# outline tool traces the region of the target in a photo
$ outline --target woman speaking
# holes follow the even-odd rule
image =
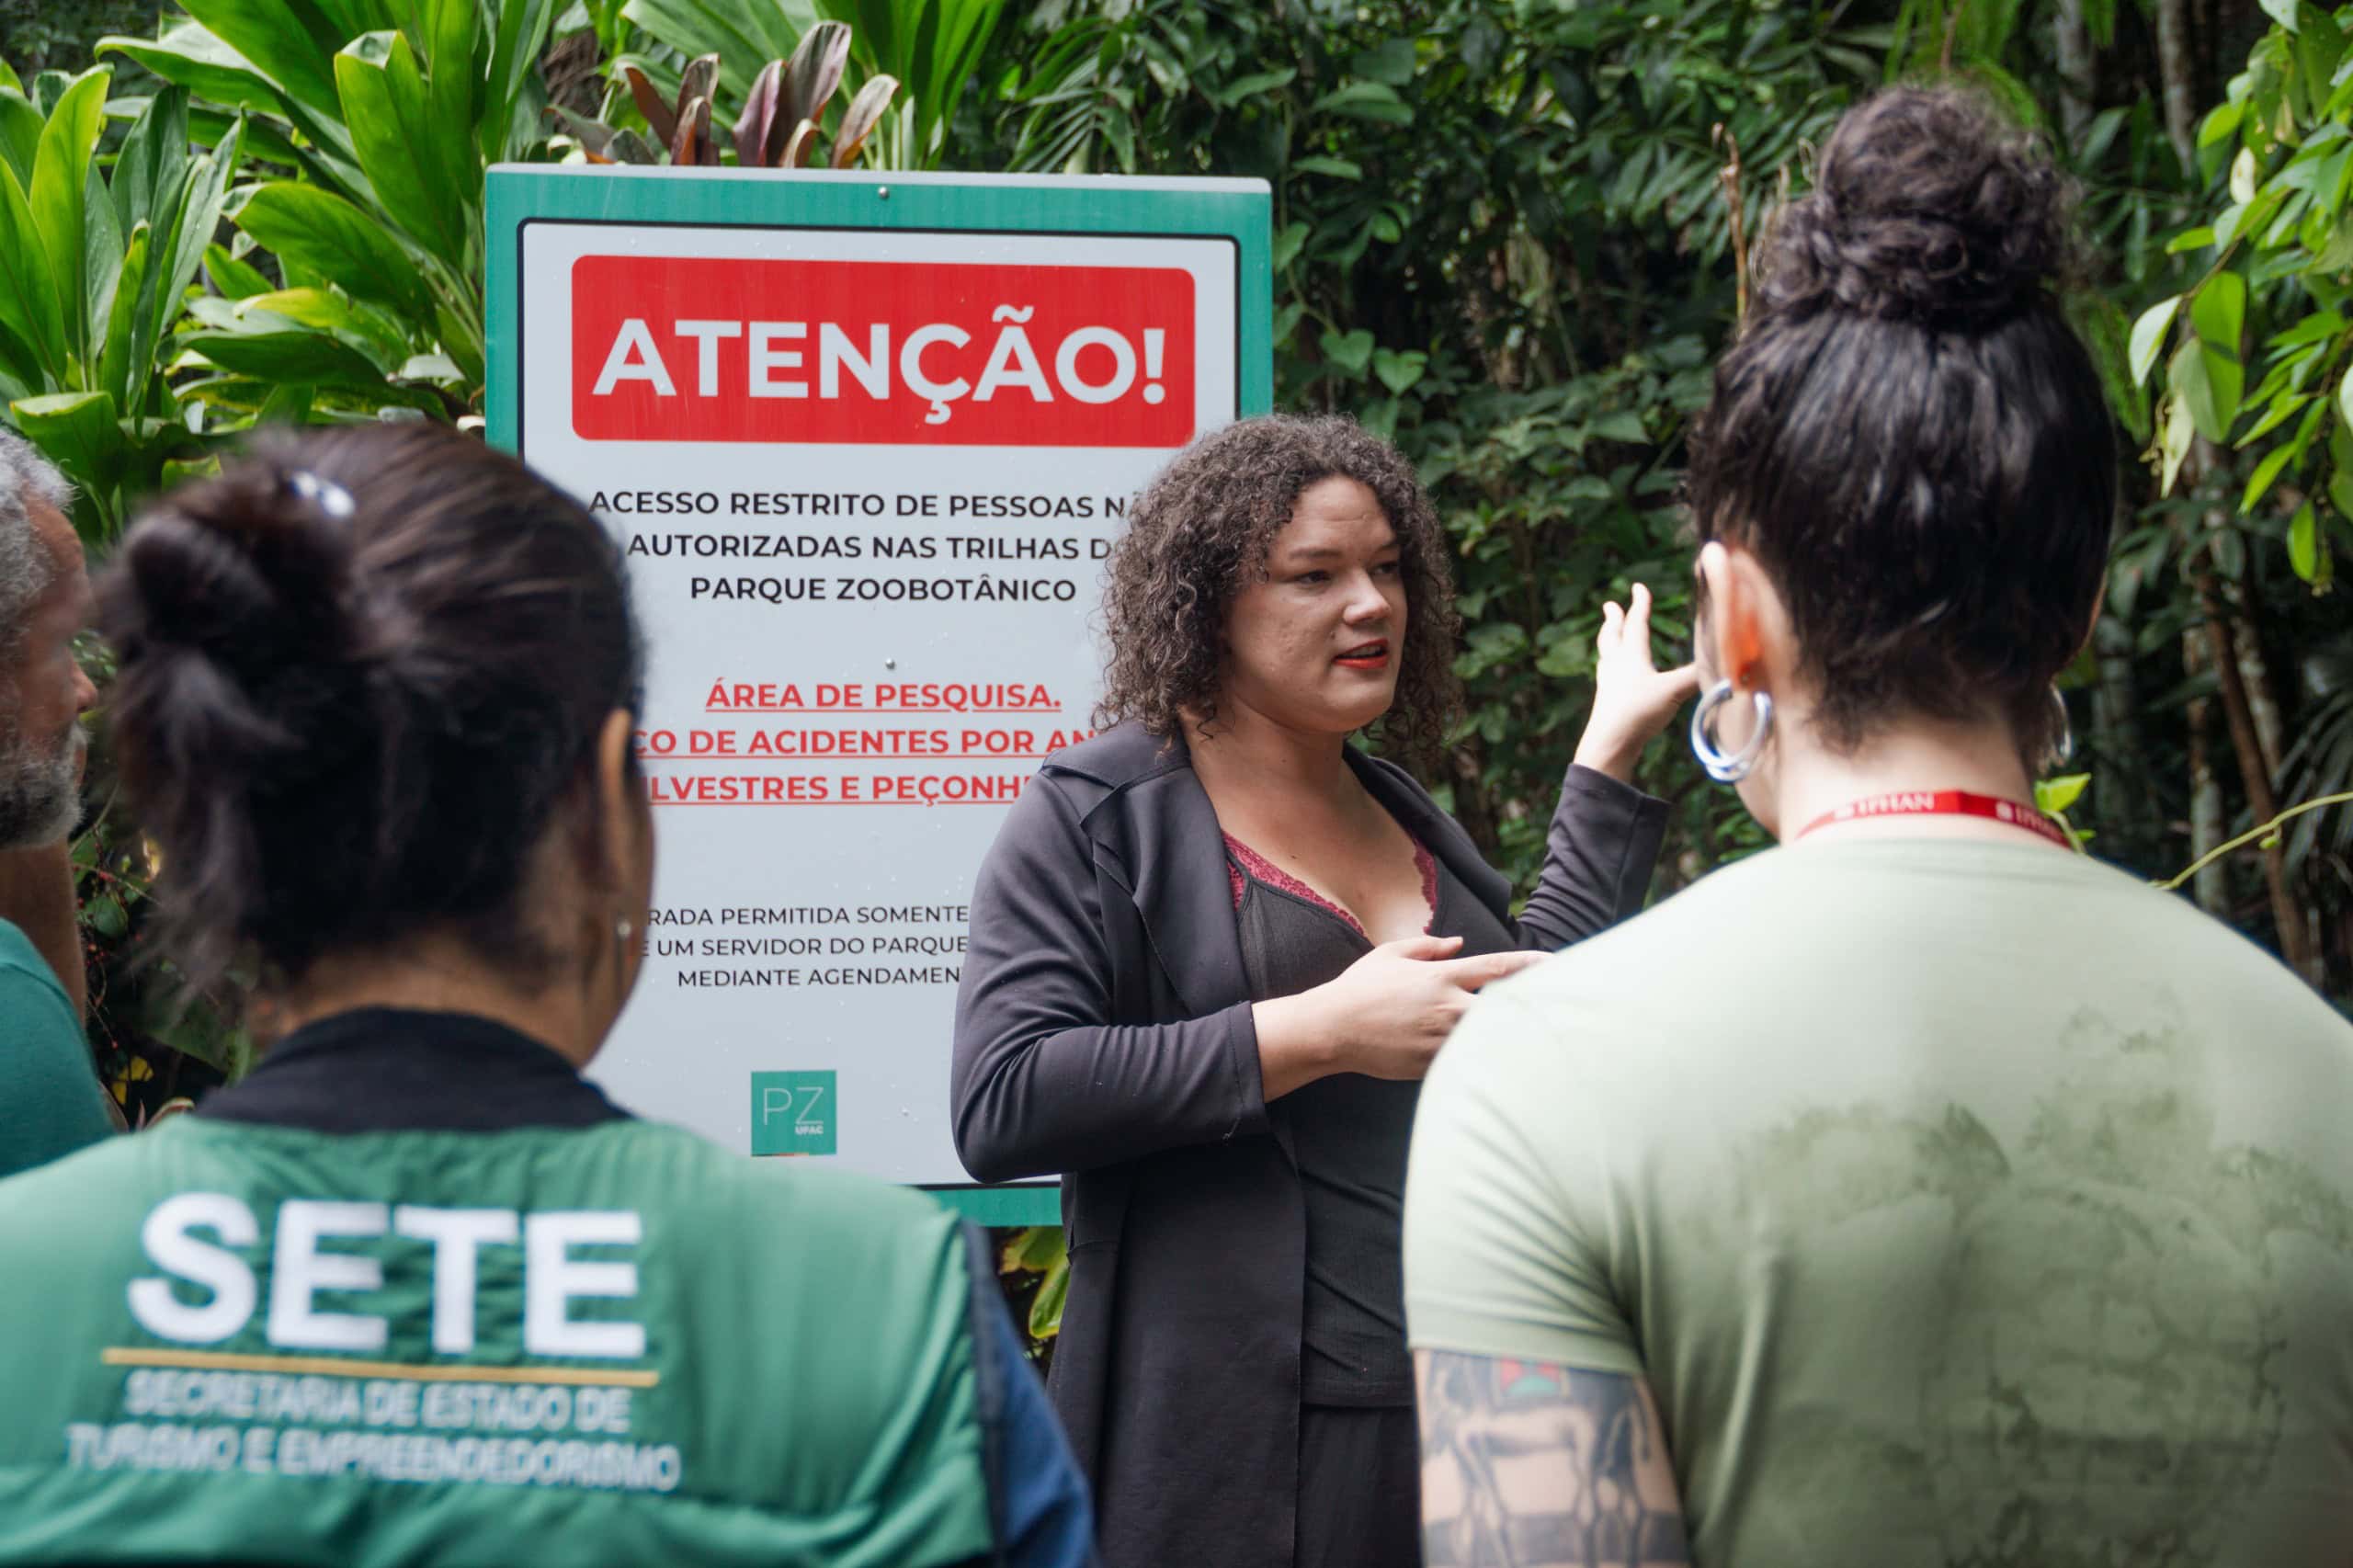
[[[1400,1277],[1400,1197],[1418,1081],[1478,987],[1641,908],[1665,811],[1626,782],[1639,751],[1693,688],[1690,673],[1653,668],[1645,589],[1605,611],[1596,703],[1561,795],[1539,884],[1516,920],[1508,884],[1406,771],[1349,744],[1363,731],[1418,761],[1435,756],[1456,710],[1454,613],[1442,531],[1407,462],[1348,420],[1276,417],[1230,426],[1186,450],[1148,489],[1108,564],[1104,733],[1050,758],[1015,807],[980,872],[957,1024],[951,1101],[961,1157],[984,1182],[1061,1173],[1073,1277],[1052,1375],[1055,1401],[1097,1493],[1107,1562],[1250,1568],[1416,1562],[1417,1462]]]

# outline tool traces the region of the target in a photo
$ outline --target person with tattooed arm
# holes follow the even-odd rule
[[[1627,1568],[1688,1562],[1744,1568],[2342,1568],[2353,1493],[2353,1028],[2268,955],[2188,904],[2093,860],[2034,807],[2033,772],[2064,752],[2065,709],[2052,684],[2087,641],[2098,608],[2116,496],[2115,437],[2099,376],[2062,305],[2066,191],[2048,158],[1963,93],[1902,87],[1850,110],[1823,148],[1816,187],[1769,231],[1750,320],[1719,364],[1688,479],[1700,544],[1694,751],[1780,843],[1483,994],[1438,1056],[1418,1107],[1404,1209],[1406,1304],[1416,1365],[1428,1568]]]

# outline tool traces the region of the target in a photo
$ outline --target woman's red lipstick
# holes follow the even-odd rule
[[[1389,657],[1389,646],[1386,641],[1374,641],[1357,646],[1336,657],[1335,663],[1352,669],[1369,671],[1381,669],[1387,664]]]

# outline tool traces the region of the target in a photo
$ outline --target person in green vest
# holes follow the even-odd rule
[[[0,429],[0,1176],[38,1165],[107,1137],[113,1128],[82,1028],[79,938],[66,840],[77,819],[85,738],[80,718],[96,696],[74,654],[74,642],[90,622],[91,593],[79,540],[67,517],[73,492],[62,474],[23,438]]]
[[[1072,1568],[1093,1560],[1086,1497],[971,1233],[926,1197],[805,1163],[755,1162],[620,1110],[583,1076],[639,976],[654,856],[652,817],[633,752],[641,654],[617,548],[588,513],[512,460],[452,432],[419,425],[282,436],[153,508],[125,539],[99,599],[121,666],[109,700],[122,775],[162,852],[169,952],[194,985],[257,972],[278,1040],[251,1074],[171,1123],[0,1184],[0,1563],[648,1564]]]

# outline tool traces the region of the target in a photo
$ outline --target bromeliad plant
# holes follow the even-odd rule
[[[870,140],[872,163],[886,169],[934,168],[948,153],[949,132],[960,99],[977,74],[1003,13],[1006,0],[814,0],[804,6],[779,0],[628,0],[621,13],[646,40],[694,62],[715,60],[715,72],[690,95],[683,79],[671,90],[673,67],[658,51],[627,55],[620,62],[641,113],[659,141],[663,118],[645,107],[650,99],[681,119],[694,95],[710,98],[713,120],[735,125],[739,162],[770,167],[782,164],[803,119],[820,128],[826,91],[789,101],[781,81],[803,65],[814,75],[838,50],[832,82],[847,77],[857,88],[835,136],[835,167],[845,167]],[[761,129],[761,158],[744,157],[746,120]],[[812,54],[806,49],[812,34],[840,28]],[[778,107],[763,109],[761,97],[773,86]],[[884,78],[892,85],[870,100]]]
[[[242,125],[225,121],[210,153],[191,153],[188,94],[174,87],[146,101],[107,172],[96,154],[108,108],[110,68],[98,67],[72,79],[44,75],[30,97],[15,74],[0,62],[0,392],[13,423],[75,481],[84,497],[81,523],[100,545],[119,529],[127,506],[159,482],[169,460],[190,450],[202,422],[189,423],[160,362],[186,310],[186,297],[212,241],[238,164]]]
[[[814,165],[820,153],[826,107],[842,82],[851,51],[852,29],[838,21],[820,22],[804,33],[789,60],[771,60],[759,71],[733,129],[733,143],[738,166],[798,168]],[[620,68],[635,107],[644,119],[653,140],[551,106],[549,114],[563,120],[591,163],[657,164],[720,165],[721,142],[712,131],[713,102],[720,67],[719,55],[706,53],[683,70],[674,100],[668,102],[642,67],[625,61]],[[853,167],[890,106],[900,84],[887,74],[870,76],[846,108],[835,134],[828,166],[838,169]]]

